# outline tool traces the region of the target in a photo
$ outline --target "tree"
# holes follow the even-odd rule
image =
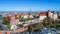
[[[54,20],[51,22],[53,27],[56,28],[57,26],[57,20]]]
[[[2,20],[3,24],[7,25],[5,24],[9,24],[10,20],[10,19],[5,18],[7,17],[3,17],[3,22]]]
[[[28,31],[33,31],[33,28],[36,27],[32,24],[28,26]]]
[[[23,27],[23,25],[19,24],[16,25],[19,27]]]
[[[60,19],[60,16],[58,16],[58,19]]]
[[[35,28],[40,29],[44,27],[42,23],[33,24],[35,25]]]
[[[60,26],[60,20],[57,20],[57,28],[59,28]]]
[[[50,27],[52,20],[49,16],[47,19],[46,17],[43,21],[46,26],[44,27]]]
[[[8,28],[10,28],[10,19],[5,17],[3,17],[3,19],[2,24],[3,24]]]
[[[35,23],[37,24],[32,24],[28,26],[28,31],[34,31],[40,29],[44,27],[42,23]]]
[[[18,19],[23,22],[28,21],[28,20],[29,19],[25,18],[21,17],[23,18]]]

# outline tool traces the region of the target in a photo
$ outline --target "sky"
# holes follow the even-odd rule
[[[58,10],[59,12],[60,8],[60,0],[0,0],[0,11],[29,11],[31,9],[33,11],[40,11],[53,10]]]

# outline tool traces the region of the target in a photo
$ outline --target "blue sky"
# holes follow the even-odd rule
[[[29,11],[31,9],[33,11],[38,11],[51,10],[60,10],[60,0],[0,0],[0,11]]]

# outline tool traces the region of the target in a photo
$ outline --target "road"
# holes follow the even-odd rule
[[[35,20],[32,20],[28,22],[25,24],[22,25],[24,26],[29,26],[27,25],[38,23],[43,21],[38,19],[37,19],[33,19]]]

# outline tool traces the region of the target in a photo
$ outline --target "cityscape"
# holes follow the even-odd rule
[[[0,0],[0,34],[60,34],[60,0]]]
[[[16,12],[12,13],[13,12],[9,13],[11,12],[6,13],[8,12],[1,13],[3,12],[0,12],[0,33],[6,32],[4,33],[8,34],[12,33],[10,34],[21,34],[25,33],[26,34],[31,34],[29,32],[35,32],[39,30],[39,32],[37,33],[42,34],[42,33],[45,34],[44,31],[46,28],[47,32],[46,34],[49,33],[50,31],[50,29],[52,34],[56,34],[60,33],[59,29],[60,31],[59,27],[60,29],[60,13],[54,11],[48,10],[46,11],[38,12],[34,13],[31,11],[27,13],[14,13]],[[32,34],[33,34],[34,33],[32,33]],[[48,31],[49,31],[49,32],[48,32]]]

